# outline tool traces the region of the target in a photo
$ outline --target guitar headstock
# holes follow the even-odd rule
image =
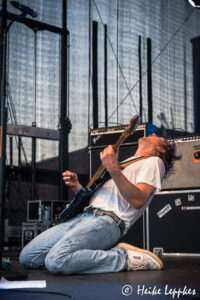
[[[130,135],[135,131],[138,126],[140,122],[140,118],[139,115],[136,115],[132,117],[130,121],[130,123],[127,127],[125,131],[126,136]]]

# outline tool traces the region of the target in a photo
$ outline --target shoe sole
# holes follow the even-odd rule
[[[132,250],[138,252],[147,254],[154,258],[159,264],[161,267],[162,270],[163,268],[163,263],[158,256],[157,256],[153,253],[147,250],[139,248],[136,247],[126,243],[120,243],[116,246],[119,247],[121,247],[126,249],[128,250]]]

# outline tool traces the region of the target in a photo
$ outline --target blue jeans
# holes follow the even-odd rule
[[[27,267],[32,268],[39,268],[46,267],[50,272],[63,274],[90,273],[119,272],[127,269],[127,259],[126,250],[120,247],[115,246],[119,239],[121,234],[118,224],[110,217],[106,215],[101,216],[85,212],[83,214],[79,214],[74,218],[64,223],[55,226],[41,233],[25,246],[20,255],[20,262]]]

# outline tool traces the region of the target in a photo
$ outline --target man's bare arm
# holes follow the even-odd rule
[[[103,152],[101,152],[101,157],[102,163],[107,170],[110,174],[117,186],[120,193],[123,198],[135,208],[138,209],[142,207],[146,203],[150,196],[154,193],[155,189],[156,188],[152,186],[144,183],[140,183],[136,186],[131,183],[124,175],[121,170],[118,164],[117,158],[112,146],[107,146],[109,147],[105,148]]]

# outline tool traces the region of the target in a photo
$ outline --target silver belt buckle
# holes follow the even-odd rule
[[[100,209],[98,209],[98,215],[103,216],[104,214],[102,210]]]

